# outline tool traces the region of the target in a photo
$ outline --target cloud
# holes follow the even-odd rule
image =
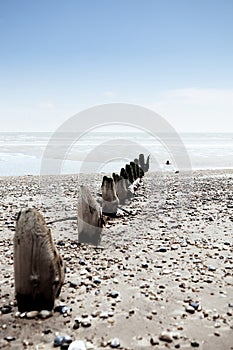
[[[165,117],[174,127],[181,131],[232,132],[233,130],[233,89],[208,89],[188,88],[186,89],[177,89],[164,91],[157,96],[156,102],[148,107]]]

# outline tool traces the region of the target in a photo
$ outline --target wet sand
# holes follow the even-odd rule
[[[54,349],[53,341],[57,335],[69,336],[74,340],[82,340],[85,344],[86,349],[108,349],[115,348],[132,350],[141,349],[189,349],[193,347],[208,350],[233,350],[233,281],[232,274],[233,260],[232,247],[233,225],[233,170],[215,171],[195,171],[192,175],[165,173],[161,174],[147,173],[142,184],[130,204],[124,206],[125,211],[119,210],[119,217],[109,220],[104,230],[100,247],[96,248],[91,246],[77,244],[77,222],[73,220],[50,224],[54,240],[66,264],[67,271],[64,285],[56,305],[66,305],[67,309],[58,308],[50,314],[30,315],[33,319],[28,319],[26,315],[19,314],[14,297],[13,252],[13,238],[17,213],[22,207],[37,207],[48,222],[61,218],[74,217],[77,213],[78,184],[89,185],[95,197],[100,190],[102,175],[66,175],[41,179],[32,176],[0,178],[0,191],[1,195],[0,210],[0,348],[21,349]]]

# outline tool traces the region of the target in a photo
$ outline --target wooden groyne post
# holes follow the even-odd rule
[[[21,312],[33,310],[53,310],[55,298],[58,297],[64,280],[65,273],[65,269],[63,261],[58,251],[53,242],[50,229],[48,228],[42,215],[35,209],[28,208],[21,211],[18,215],[16,225],[16,231],[14,237],[14,266],[15,288],[15,293],[19,311]]]
[[[102,230],[103,226],[103,220],[101,211],[100,207],[96,201],[93,197],[89,189],[85,186],[80,186],[80,194],[78,204],[78,239],[79,243],[88,243],[92,244],[96,246],[100,243]]]

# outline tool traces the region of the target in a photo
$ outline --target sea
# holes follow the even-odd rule
[[[147,132],[101,131],[91,131],[83,134],[75,133],[25,132],[0,132],[0,176],[43,175],[55,174],[98,173],[104,173],[119,172],[124,165],[138,157],[142,153],[145,157],[145,161],[150,154],[150,171],[160,170],[165,171],[208,169],[233,169],[233,133],[192,133],[168,134],[152,134]]]

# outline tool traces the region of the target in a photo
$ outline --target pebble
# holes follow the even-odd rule
[[[26,318],[31,319],[33,319],[37,317],[39,313],[39,312],[35,310],[36,311],[30,311],[26,313]]]
[[[210,271],[216,271],[216,267],[212,265],[210,265],[208,269]]]
[[[187,310],[185,311],[191,314],[194,314],[195,312],[194,306],[193,308],[191,305],[187,305],[189,306],[186,306],[185,310]]]
[[[52,333],[52,330],[50,328],[46,328],[43,330],[43,334],[47,335],[48,334]]]
[[[112,339],[110,346],[112,348],[116,348],[120,347],[120,342],[118,338],[113,338],[115,339]]]
[[[172,273],[172,270],[170,270],[166,269],[162,271],[162,274],[166,275]]]
[[[75,340],[77,341],[74,341],[69,345],[68,350],[87,350],[84,342],[80,340]]]
[[[173,341],[172,334],[170,332],[164,331],[159,335],[159,339],[166,342],[171,342]]]
[[[11,312],[12,311],[12,307],[9,305],[4,305],[4,306],[0,308],[0,310],[2,313],[3,314],[7,314]]]
[[[94,278],[93,282],[98,285],[101,284],[101,280],[98,278]]]
[[[80,286],[80,282],[78,281],[70,281],[70,285],[69,283],[70,288],[78,288],[76,287]]]
[[[152,346],[159,345],[159,342],[152,337],[150,340],[150,343]]]
[[[4,336],[4,340],[7,340],[5,341],[10,342],[16,340],[16,338],[11,336],[6,336],[5,338]]]
[[[157,251],[162,252],[164,253],[167,252],[167,248],[163,247],[159,248],[160,249]]]
[[[106,319],[110,316],[108,316],[108,312],[101,312],[99,315],[100,318],[102,319]]]
[[[199,343],[195,341],[191,341],[191,346],[194,347],[199,347]]]
[[[143,263],[142,262],[141,267],[147,269],[149,265],[147,263]]]
[[[70,314],[72,310],[73,309],[69,307],[64,305],[60,305],[56,307],[55,307],[54,311],[64,315],[66,314]]]
[[[54,344],[54,347],[59,347],[63,344],[64,340],[64,336],[58,335],[54,338],[53,346]]]
[[[215,337],[216,336],[220,336],[220,333],[218,332],[214,332]]]
[[[52,312],[48,310],[41,310],[39,314],[39,317],[43,319],[46,319],[52,316]]]
[[[119,292],[115,291],[111,291],[109,294],[110,297],[113,298],[117,298],[119,296]]]
[[[191,301],[189,305],[195,309],[195,310],[199,310],[200,306],[199,303]]]
[[[91,326],[91,321],[89,320],[82,320],[81,322],[81,326],[85,328],[87,328]]]

